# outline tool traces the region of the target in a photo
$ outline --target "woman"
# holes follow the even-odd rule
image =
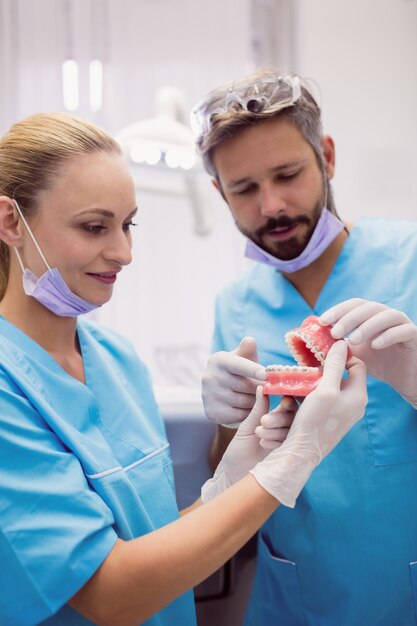
[[[203,488],[202,498],[179,516],[172,484],[172,467],[163,425],[156,407],[147,370],[124,338],[78,316],[109,301],[118,274],[131,260],[131,229],[136,211],[134,185],[119,147],[111,137],[90,123],[65,114],[37,115],[18,123],[0,140],[0,256],[1,260],[0,327],[0,561],[0,623],[14,624],[111,624],[194,625],[195,617],[191,589],[232,556],[255,532],[280,503],[292,506],[312,470],[362,415],[366,404],[365,367],[358,359],[348,363],[349,379],[341,381],[346,361],[345,342],[337,342],[328,356],[322,382],[298,410],[286,441],[271,452],[259,446],[259,438],[270,439],[275,423],[291,422],[296,408],[292,404],[262,418],[269,408],[259,386],[253,410],[240,427],[213,478]],[[335,426],[325,428],[330,414]],[[264,379],[264,370],[260,366],[258,379]]]

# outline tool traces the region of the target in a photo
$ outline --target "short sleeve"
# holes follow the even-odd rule
[[[222,293],[217,296],[216,300],[215,313],[215,318],[214,329],[212,338],[211,349],[212,353],[220,351],[227,350],[226,341],[224,335],[225,328],[224,315],[225,306],[224,301],[226,297],[224,293]]]
[[[10,626],[28,623],[23,616],[31,615],[31,623],[38,623],[53,614],[73,596],[97,570],[113,547],[117,538],[114,530],[112,513],[105,503],[89,486],[76,456],[66,448],[19,389],[5,374],[0,372],[0,559],[0,623]]]

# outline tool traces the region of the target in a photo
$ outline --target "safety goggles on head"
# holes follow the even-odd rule
[[[207,97],[193,108],[191,115],[191,125],[194,132],[197,137],[207,134],[211,129],[214,116],[230,111],[237,106],[244,110],[255,114],[275,112],[295,104],[301,95],[300,79],[296,76],[281,76],[269,77],[250,83],[233,82],[209,93]]]

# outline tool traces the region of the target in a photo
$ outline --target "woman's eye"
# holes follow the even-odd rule
[[[132,221],[128,221],[130,222],[126,222],[123,226],[123,228],[125,231],[129,231],[131,227],[136,226],[138,224]]]
[[[98,234],[102,233],[103,229],[104,231],[106,227],[100,224],[88,224],[83,226],[83,228],[86,232],[94,234]]]

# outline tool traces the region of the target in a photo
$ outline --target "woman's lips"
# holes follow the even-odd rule
[[[105,284],[112,284],[116,281],[117,277],[117,272],[112,272],[114,273],[87,273],[88,275],[89,276]]]

